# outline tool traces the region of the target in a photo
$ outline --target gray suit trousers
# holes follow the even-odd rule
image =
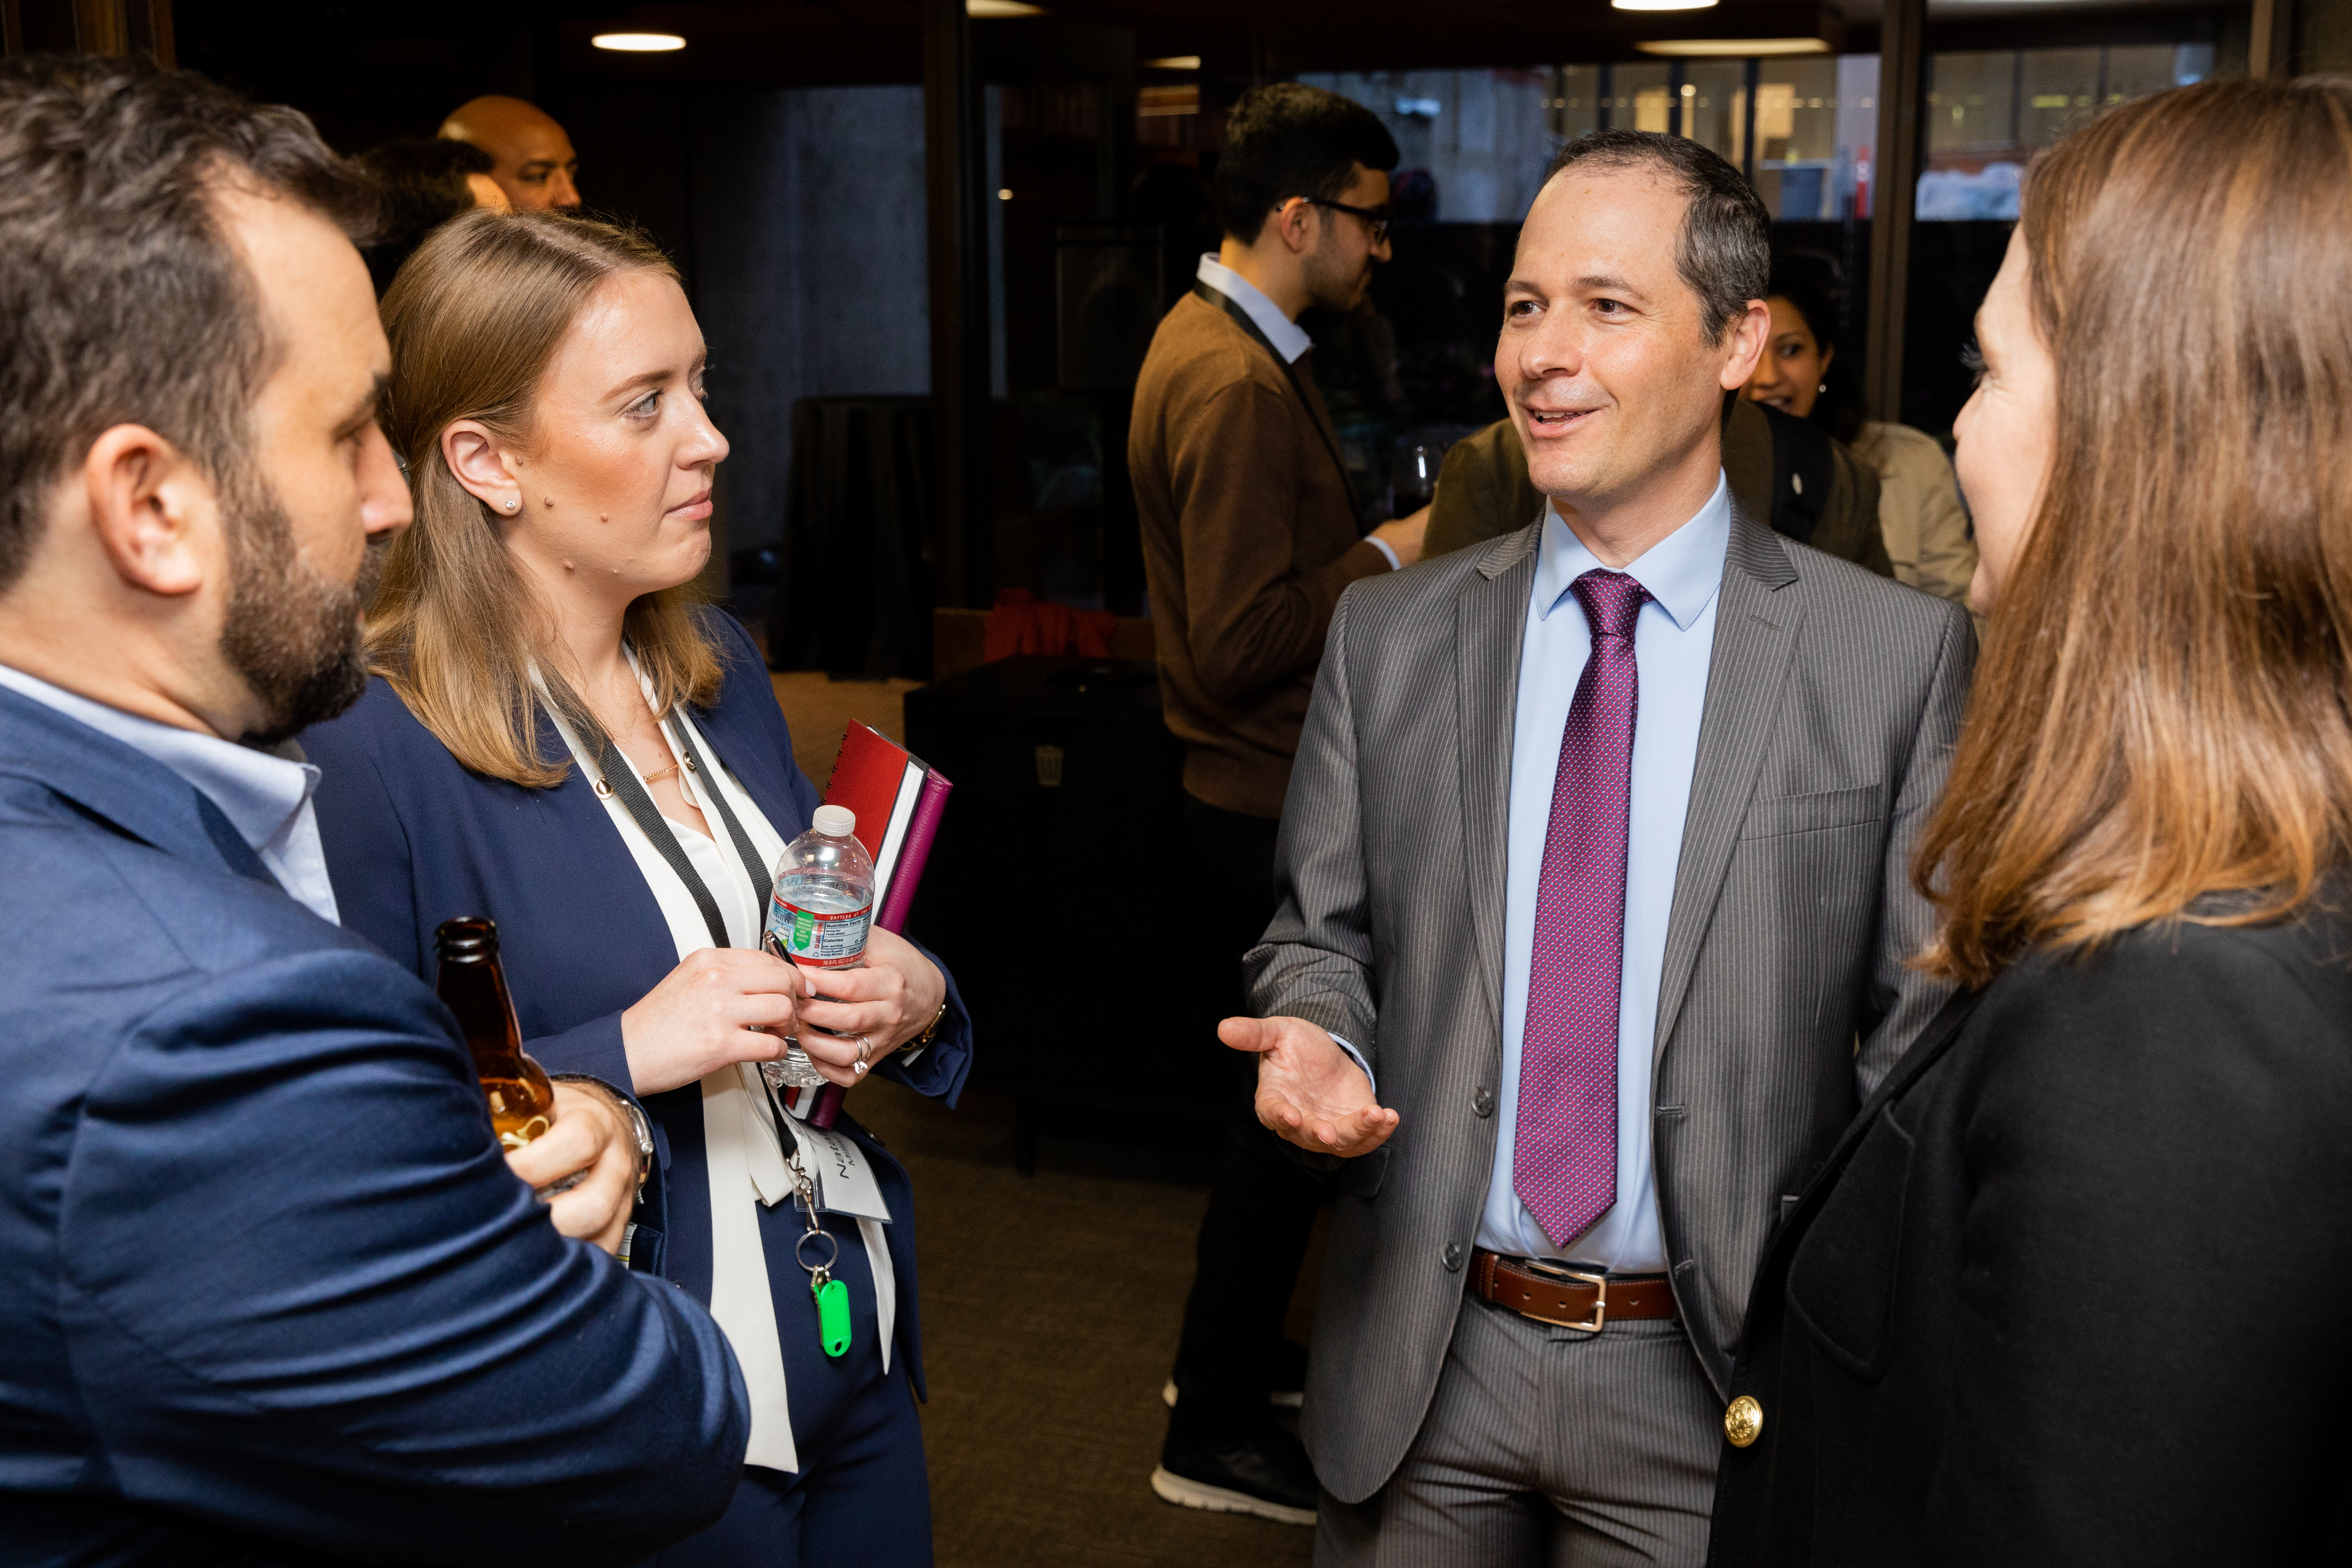
[[[1549,1326],[1473,1297],[1463,1303],[1431,1409],[1396,1472],[1370,1500],[1350,1506],[1326,1493],[1318,1511],[1317,1568],[1700,1568],[1706,1557],[1716,1468],[1718,1402],[1678,1321],[1655,1320],[1612,1321],[1598,1333]]]

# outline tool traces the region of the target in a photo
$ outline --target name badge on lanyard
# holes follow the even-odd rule
[[[801,1145],[804,1164],[817,1190],[819,1209],[824,1212],[887,1223],[891,1216],[866,1153],[853,1139],[836,1131],[815,1128],[795,1120],[791,1131]]]

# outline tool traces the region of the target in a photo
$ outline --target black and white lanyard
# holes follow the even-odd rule
[[[616,797],[637,826],[687,889],[707,922],[715,947],[732,946],[719,903],[609,734],[604,735],[595,763],[601,776],[592,782],[599,798]],[[686,770],[702,783],[700,793],[715,806],[746,871],[754,895],[754,906],[763,920],[770,892],[769,877],[751,839],[710,770],[707,768],[687,726],[673,713],[666,721],[682,750]]]

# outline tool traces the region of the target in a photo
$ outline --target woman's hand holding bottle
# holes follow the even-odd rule
[[[800,1016],[801,999],[812,994],[807,976],[793,965],[759,949],[712,949],[700,950],[679,963],[649,994],[622,1014],[623,1043],[632,1075],[632,1089],[639,1098],[690,1084],[730,1063],[778,1061]]]
[[[946,983],[940,970],[913,943],[878,925],[869,931],[861,967],[804,973],[803,978],[813,983],[797,1006],[798,1018],[814,1026],[799,1033],[801,1047],[826,1079],[847,1089],[859,1081],[860,1037],[870,1044],[864,1059],[868,1069],[929,1026],[945,999]]]

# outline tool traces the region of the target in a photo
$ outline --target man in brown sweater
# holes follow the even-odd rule
[[[1348,311],[1362,301],[1374,261],[1386,258],[1388,174],[1399,158],[1392,138],[1370,110],[1321,89],[1284,83],[1244,93],[1230,115],[1214,184],[1223,242],[1158,329],[1139,380],[1129,442],[1167,721],[1186,746],[1188,926],[1198,937],[1188,1010],[1203,1032],[1244,1009],[1240,961],[1274,916],[1273,865],[1277,824],[1333,606],[1348,584],[1417,560],[1425,520],[1383,523],[1366,536],[1333,426],[1311,379],[1310,342],[1295,320],[1309,305]],[[1175,1406],[1153,1489],[1170,1502],[1312,1525],[1318,1489],[1302,1448],[1267,1407],[1302,1386],[1303,1356],[1279,1336],[1319,1196],[1318,1185],[1256,1121],[1245,1079],[1236,1079],[1232,1125],[1199,1240],[1198,1267],[1169,1393]]]

